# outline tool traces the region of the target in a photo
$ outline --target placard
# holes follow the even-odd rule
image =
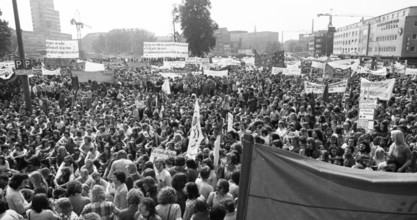
[[[148,58],[169,58],[167,57],[174,58],[187,58],[188,56],[188,43],[166,42],[144,42],[143,57]]]
[[[359,112],[359,119],[373,120],[374,118],[374,114],[375,110],[373,109],[360,109]]]
[[[74,40],[63,41],[47,40],[46,41],[46,58],[78,58],[79,56],[78,41]]]
[[[160,149],[156,148],[154,149],[153,149],[149,158],[149,162],[150,160],[153,164],[157,159],[166,159],[170,157],[174,157],[178,154],[174,151],[173,151],[165,149]]]
[[[325,86],[325,85],[318,84],[309,82],[307,81],[305,81],[304,84],[304,92],[308,94],[309,93],[322,94],[324,92]]]

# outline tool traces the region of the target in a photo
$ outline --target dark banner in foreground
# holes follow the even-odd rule
[[[374,172],[338,166],[315,160],[282,150],[260,145],[254,145],[249,141],[243,140],[245,154],[242,158],[251,160],[242,161],[242,177],[240,186],[238,218],[250,220],[255,219],[417,219],[417,179],[415,174],[403,174],[379,172]],[[248,162],[248,166],[243,165]]]

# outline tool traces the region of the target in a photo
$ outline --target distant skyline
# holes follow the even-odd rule
[[[415,0],[390,1],[386,0],[352,0],[346,1],[324,0],[298,0],[284,1],[262,0],[253,1],[241,0],[211,0],[211,18],[218,23],[219,27],[226,27],[229,31],[238,30],[253,32],[256,26],[256,31],[272,31],[279,32],[279,41],[283,40],[281,34],[284,30],[284,41],[291,39],[298,39],[298,35],[302,33],[310,33],[312,28],[312,19],[314,19],[314,31],[327,29],[329,17],[316,17],[320,13],[329,13],[332,8],[334,14],[366,15],[377,16],[404,8],[417,5]],[[81,21],[92,27],[82,29],[82,35],[98,32],[106,32],[118,28],[141,28],[152,32],[157,36],[169,36],[172,32],[171,10],[174,4],[182,3],[182,0],[153,0],[149,1],[139,0],[119,0],[115,1],[103,0],[54,0],[55,8],[60,12],[61,26],[61,32],[71,34],[76,39],[76,28],[69,23],[72,18],[78,19],[76,11],[79,11]],[[33,31],[29,0],[18,0],[19,13],[22,30]],[[12,0],[1,0],[0,10],[4,13],[0,18],[8,21],[11,28],[15,29]],[[333,19],[333,24],[336,28],[360,21],[361,17],[335,17]]]

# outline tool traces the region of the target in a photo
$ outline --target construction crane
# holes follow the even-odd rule
[[[84,27],[90,28],[91,30],[91,26],[87,25],[80,21],[80,15],[78,9],[76,12],[78,18],[78,22],[77,20],[73,18],[70,20],[71,24],[76,26],[77,33],[77,37],[79,49],[79,57],[82,58],[83,56],[82,44],[81,31]]]
[[[362,17],[362,21],[364,17],[375,17],[373,16],[367,15],[351,14],[334,14],[333,15],[332,10],[331,8],[330,13],[323,13],[317,14],[317,17],[326,16],[330,17],[329,18],[329,25],[327,26],[331,27],[333,26],[332,22],[333,16],[342,17]]]

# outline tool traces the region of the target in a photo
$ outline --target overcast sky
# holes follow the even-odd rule
[[[325,29],[328,23],[328,17],[317,17],[317,13],[328,13],[333,8],[333,14],[348,14],[355,15],[376,16],[411,6],[417,6],[416,0],[347,0],[343,1],[337,0],[289,0],[285,1],[271,0],[257,0],[253,1],[243,0],[211,0],[212,6],[212,18],[222,27],[226,27],[230,30],[242,30],[253,32],[256,25],[257,31],[277,31],[281,42],[281,31],[284,31],[284,41],[290,39],[297,39],[299,33],[307,33],[312,31],[312,19],[314,19],[314,30]],[[91,29],[86,28],[82,30],[83,35],[95,32],[105,32],[115,28],[142,28],[152,32],[159,36],[167,36],[172,32],[171,17],[171,10],[174,3],[181,3],[181,0],[119,0],[115,1],[105,0],[55,0],[55,9],[60,12],[61,24],[61,32],[69,33],[76,37],[76,28],[69,23],[72,18],[76,18],[76,11],[78,10],[82,22],[91,26]],[[32,30],[30,6],[29,0],[17,0],[19,9],[20,21],[23,30]],[[4,13],[1,19],[9,20],[9,26],[15,29],[12,4],[12,0],[1,0],[0,10]],[[333,17],[333,25],[338,27],[359,21],[362,17]]]

